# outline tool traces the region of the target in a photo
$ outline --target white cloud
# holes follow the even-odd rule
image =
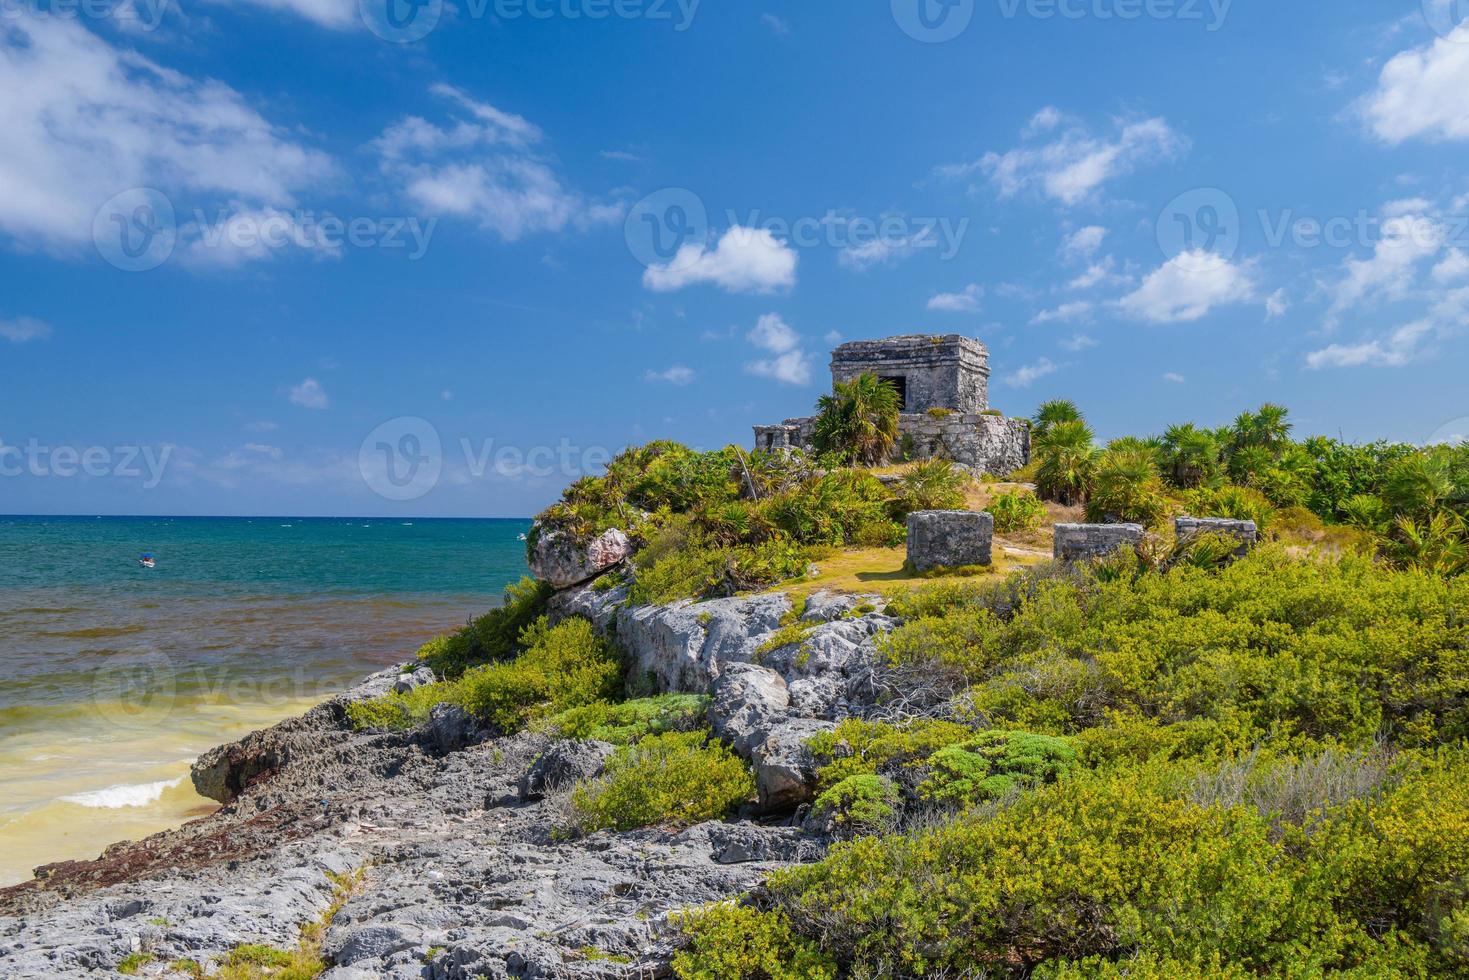
[[[790,351],[799,346],[800,340],[799,335],[776,314],[772,313],[761,316],[746,338],[755,346],[773,353],[782,353]]]
[[[1023,132],[1027,138],[1039,135],[1054,130],[1064,119],[1063,114],[1056,106],[1046,106],[1036,112],[1027,125]]]
[[[244,445],[243,449],[248,452],[259,454],[275,460],[281,459],[283,454],[281,448],[271,445],[251,442]]]
[[[1090,263],[1085,272],[1069,281],[1065,287],[1070,290],[1086,290],[1102,284],[1126,284],[1132,282],[1131,277],[1114,273],[1115,260],[1110,256],[1099,262]]]
[[[897,239],[875,238],[858,244],[848,245],[838,253],[838,261],[844,267],[861,271],[880,265],[892,264],[913,254],[916,248],[909,239]]]
[[[1099,346],[1097,341],[1089,335],[1081,334],[1077,334],[1069,338],[1060,342],[1061,349],[1071,352],[1078,352]]]
[[[326,409],[329,405],[329,399],[321,384],[314,378],[308,377],[299,384],[294,386],[290,389],[289,398],[290,402],[299,406],[311,409]]]
[[[1088,318],[1093,308],[1093,303],[1086,301],[1076,301],[1063,304],[1053,309],[1040,311],[1031,320],[1031,324],[1041,324],[1051,322],[1069,322]]]
[[[1062,245],[1062,254],[1069,258],[1089,258],[1099,249],[1108,231],[1104,227],[1092,225],[1080,228],[1066,236]]]
[[[1416,137],[1434,141],[1469,139],[1469,22],[1459,26],[1450,36],[1436,39],[1431,44],[1401,52],[1393,57],[1383,66],[1375,90],[1359,102],[1358,107],[1371,131],[1381,140],[1395,145]]]
[[[652,382],[661,382],[681,386],[685,386],[691,383],[695,377],[695,371],[683,365],[674,365],[662,371],[648,370],[645,374],[645,380]]]
[[[1382,222],[1381,234],[1369,259],[1347,258],[1342,264],[1343,276],[1331,289],[1332,303],[1327,314],[1328,326],[1334,325],[1341,313],[1375,299],[1400,300],[1407,296],[1417,278],[1419,264],[1438,253],[1444,244],[1445,230],[1436,220],[1421,214],[1407,213],[1401,207],[1391,210],[1392,215]]]
[[[792,248],[776,239],[768,229],[753,229],[735,225],[726,231],[712,251],[701,243],[684,244],[667,264],[653,264],[644,271],[643,282],[645,287],[656,292],[674,291],[693,284],[710,283],[732,293],[750,292],[767,293],[795,285],[798,255]]]
[[[1178,156],[1187,144],[1162,118],[1114,122],[1112,136],[1098,138],[1080,123],[1069,124],[1049,142],[1038,141],[1042,135],[1052,133],[1065,122],[1058,112],[1044,109],[1024,132],[1021,146],[1003,153],[990,152],[972,163],[938,167],[938,175],[957,179],[979,171],[990,179],[1002,199],[1033,187],[1044,195],[1069,206],[1093,197],[1103,184],[1129,173],[1142,165]]]
[[[823,340],[829,345],[835,346],[843,339],[843,335],[838,331],[834,329],[826,332],[823,336]]]
[[[1014,372],[1003,379],[1006,384],[1013,387],[1027,387],[1040,378],[1053,373],[1057,370],[1057,366],[1047,358],[1042,357],[1032,364],[1022,366]]]
[[[779,315],[772,313],[761,316],[747,336],[748,342],[773,356],[746,363],[745,368],[751,374],[795,385],[804,385],[810,382],[812,374],[812,358],[800,349],[801,338]]]
[[[1290,303],[1286,289],[1283,287],[1278,289],[1265,299],[1265,307],[1267,319],[1274,319],[1284,315],[1290,309]]]
[[[615,221],[623,215],[621,205],[589,202],[579,194],[564,187],[549,162],[534,150],[545,134],[525,118],[474,99],[452,86],[439,83],[430,89],[468,115],[441,126],[411,115],[388,127],[373,143],[384,175],[402,186],[409,199],[428,214],[467,217],[508,243],[531,233],[560,231],[569,226],[584,227]]]
[[[250,4],[272,10],[284,10],[295,14],[323,27],[339,30],[351,28],[361,23],[358,4],[352,0],[233,0],[238,3]]]
[[[0,90],[12,94],[0,102],[0,128],[6,149],[0,155],[0,230],[32,246],[73,247],[90,241],[96,212],[110,197],[130,188],[152,187],[170,196],[180,211],[193,195],[216,194],[257,204],[290,205],[297,191],[328,179],[336,170],[328,156],[300,145],[253,110],[235,90],[215,80],[197,81],[124,48],[114,47],[72,19],[27,12],[4,18],[0,30]]]
[[[50,325],[41,320],[30,317],[19,317],[14,319],[0,320],[0,338],[15,344],[20,344],[35,340],[47,339],[53,333]]]
[[[1162,376],[1163,380],[1177,384],[1182,384],[1186,382],[1186,378],[1181,374],[1174,372],[1165,372]]]
[[[454,395],[453,391],[448,389],[443,389],[440,394],[441,400],[446,401],[450,401],[453,399]]]
[[[1250,269],[1246,265],[1234,263],[1201,249],[1178,255],[1147,276],[1137,289],[1117,302],[1121,310],[1132,317],[1157,323],[1170,323],[1194,321],[1206,316],[1214,307],[1249,301],[1255,297],[1255,289]]]
[[[982,287],[977,284],[969,284],[962,291],[954,293],[939,293],[930,298],[927,304],[928,310],[951,312],[972,312],[978,310],[983,293]]]
[[[1435,266],[1432,272],[1433,279],[1440,284],[1448,284],[1469,278],[1469,255],[1459,248],[1452,248],[1447,256]]]
[[[230,267],[283,254],[291,249],[325,258],[340,258],[343,246],[342,239],[328,236],[319,223],[301,221],[298,214],[270,207],[252,208],[242,207],[203,227],[195,224],[185,229],[188,243],[180,254],[183,259],[201,265]]]
[[[1432,331],[1432,324],[1427,321],[1417,321],[1394,330],[1386,339],[1368,341],[1350,345],[1335,344],[1309,353],[1306,359],[1307,366],[1313,370],[1359,366],[1400,367],[1410,362],[1417,353],[1420,343]]]
[[[774,33],[780,36],[788,36],[790,33],[790,26],[785,20],[773,14],[765,13],[761,15],[760,20],[763,25]]]

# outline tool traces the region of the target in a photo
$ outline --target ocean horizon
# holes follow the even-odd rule
[[[421,643],[496,604],[504,588],[526,573],[523,540],[530,519],[270,516],[4,515],[0,517],[0,627],[5,653],[0,659],[0,885],[25,880],[39,863],[95,857],[106,844],[151,833],[208,811],[214,804],[193,792],[187,769],[198,753],[303,710],[384,666],[410,659]],[[138,564],[142,553],[154,555],[153,569]]]

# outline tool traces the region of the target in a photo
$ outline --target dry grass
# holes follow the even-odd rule
[[[769,591],[782,591],[793,597],[805,597],[819,591],[853,594],[880,594],[885,596],[915,585],[1000,578],[1017,568],[1038,561],[1037,557],[1006,554],[996,547],[994,563],[985,570],[971,570],[945,575],[919,575],[905,569],[906,549],[902,547],[842,549],[814,562],[821,571],[817,577],[782,584]]]

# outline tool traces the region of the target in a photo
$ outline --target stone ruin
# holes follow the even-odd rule
[[[956,334],[944,335],[905,335],[880,340],[848,342],[833,350],[830,366],[833,383],[850,381],[862,373],[872,373],[896,387],[900,402],[899,435],[891,460],[946,458],[977,473],[1006,474],[1027,464],[1030,458],[1029,424],[1023,419],[1007,419],[988,409],[988,350],[980,341]],[[814,448],[815,417],[790,418],[778,425],[755,425],[755,449]]]
[[[994,518],[986,512],[948,511],[916,511],[907,516],[907,558],[914,571],[921,573],[936,568],[954,568],[991,565]]]

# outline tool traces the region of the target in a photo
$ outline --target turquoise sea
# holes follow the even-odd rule
[[[504,587],[526,573],[522,535],[529,520],[254,518],[0,517],[0,884],[23,880],[41,862],[94,856],[108,843],[152,832],[206,811],[210,803],[194,794],[187,778],[188,764],[202,750],[298,712],[377,668],[409,658],[422,641],[496,604]],[[156,566],[145,570],[136,560],[144,551],[153,554]]]

